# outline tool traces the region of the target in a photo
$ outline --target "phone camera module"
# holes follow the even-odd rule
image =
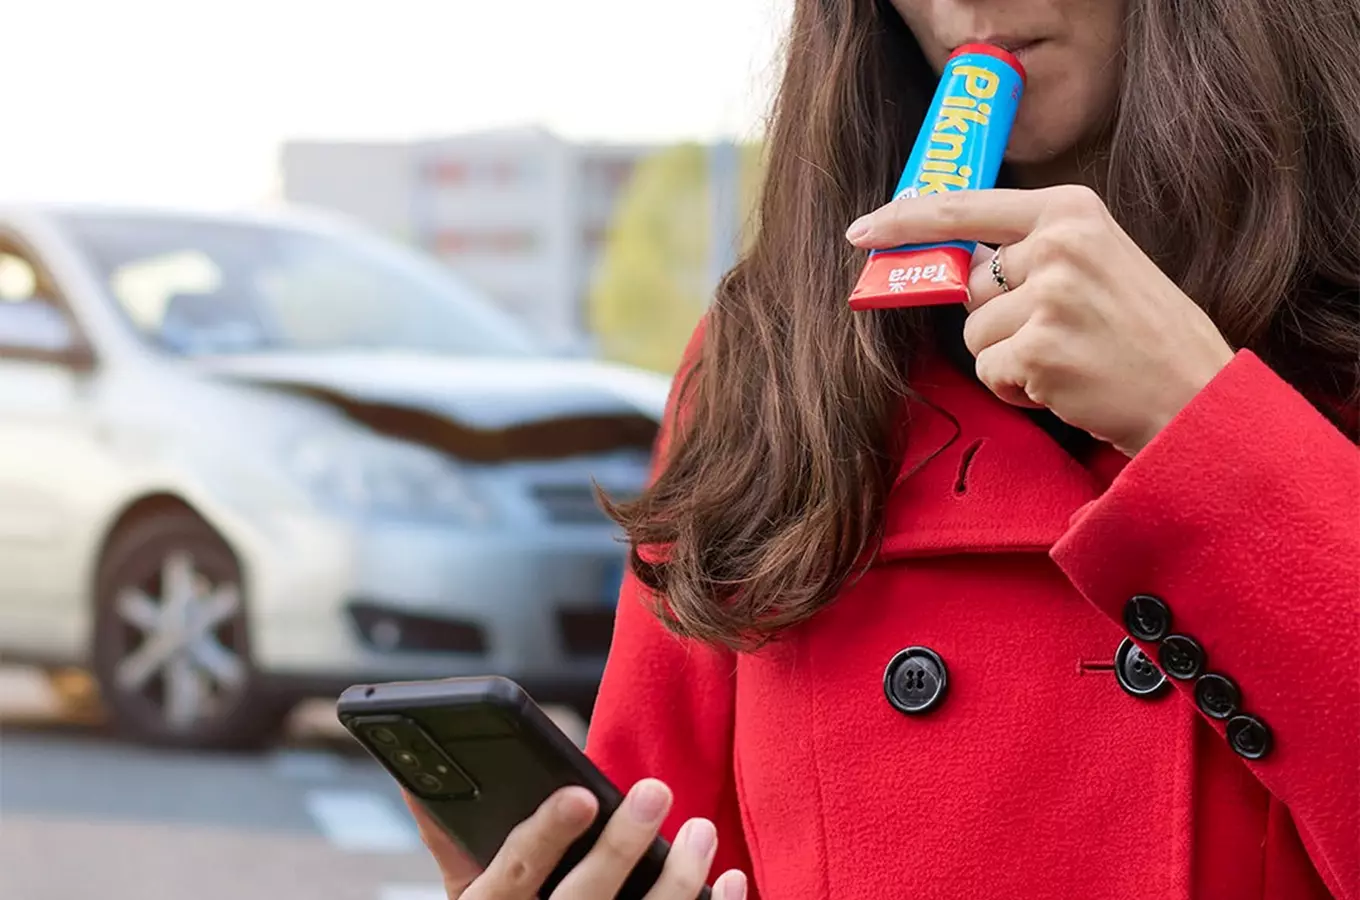
[[[422,772],[418,774],[412,779],[413,783],[418,789],[427,794],[438,794],[443,792],[444,786],[443,781],[432,774]]]
[[[371,717],[355,717],[344,722],[396,780],[413,792],[429,799],[452,800],[475,798],[478,794],[478,787],[445,748],[414,719],[401,714],[385,714]]]
[[[388,746],[394,746],[398,744],[399,740],[394,732],[387,728],[383,727],[378,727],[368,730],[368,736],[377,744]]]

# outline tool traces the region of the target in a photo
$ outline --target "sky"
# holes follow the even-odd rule
[[[288,139],[409,139],[506,126],[542,125],[567,138],[660,141],[756,135],[777,74],[776,56],[791,0],[328,0],[0,0],[0,199],[169,204],[219,208],[255,205],[276,196],[278,147]]]

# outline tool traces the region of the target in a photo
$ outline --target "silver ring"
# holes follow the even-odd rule
[[[990,266],[990,270],[993,280],[1003,292],[1009,291],[1010,287],[1002,269],[1001,254],[1004,245],[997,247],[991,259]]]

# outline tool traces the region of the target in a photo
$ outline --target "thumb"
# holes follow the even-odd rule
[[[482,869],[472,857],[434,820],[419,801],[404,790],[403,797],[414,818],[422,841],[433,856],[440,870],[449,900],[456,900],[481,873]]]

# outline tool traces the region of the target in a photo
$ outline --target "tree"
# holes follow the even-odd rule
[[[589,296],[589,317],[604,358],[666,373],[675,371],[688,338],[709,303],[708,264],[711,221],[708,148],[692,143],[668,148],[639,163],[616,207]],[[740,147],[740,203],[744,222],[751,220],[762,167],[761,145],[753,144]],[[743,243],[749,242],[751,227],[743,228]]]

